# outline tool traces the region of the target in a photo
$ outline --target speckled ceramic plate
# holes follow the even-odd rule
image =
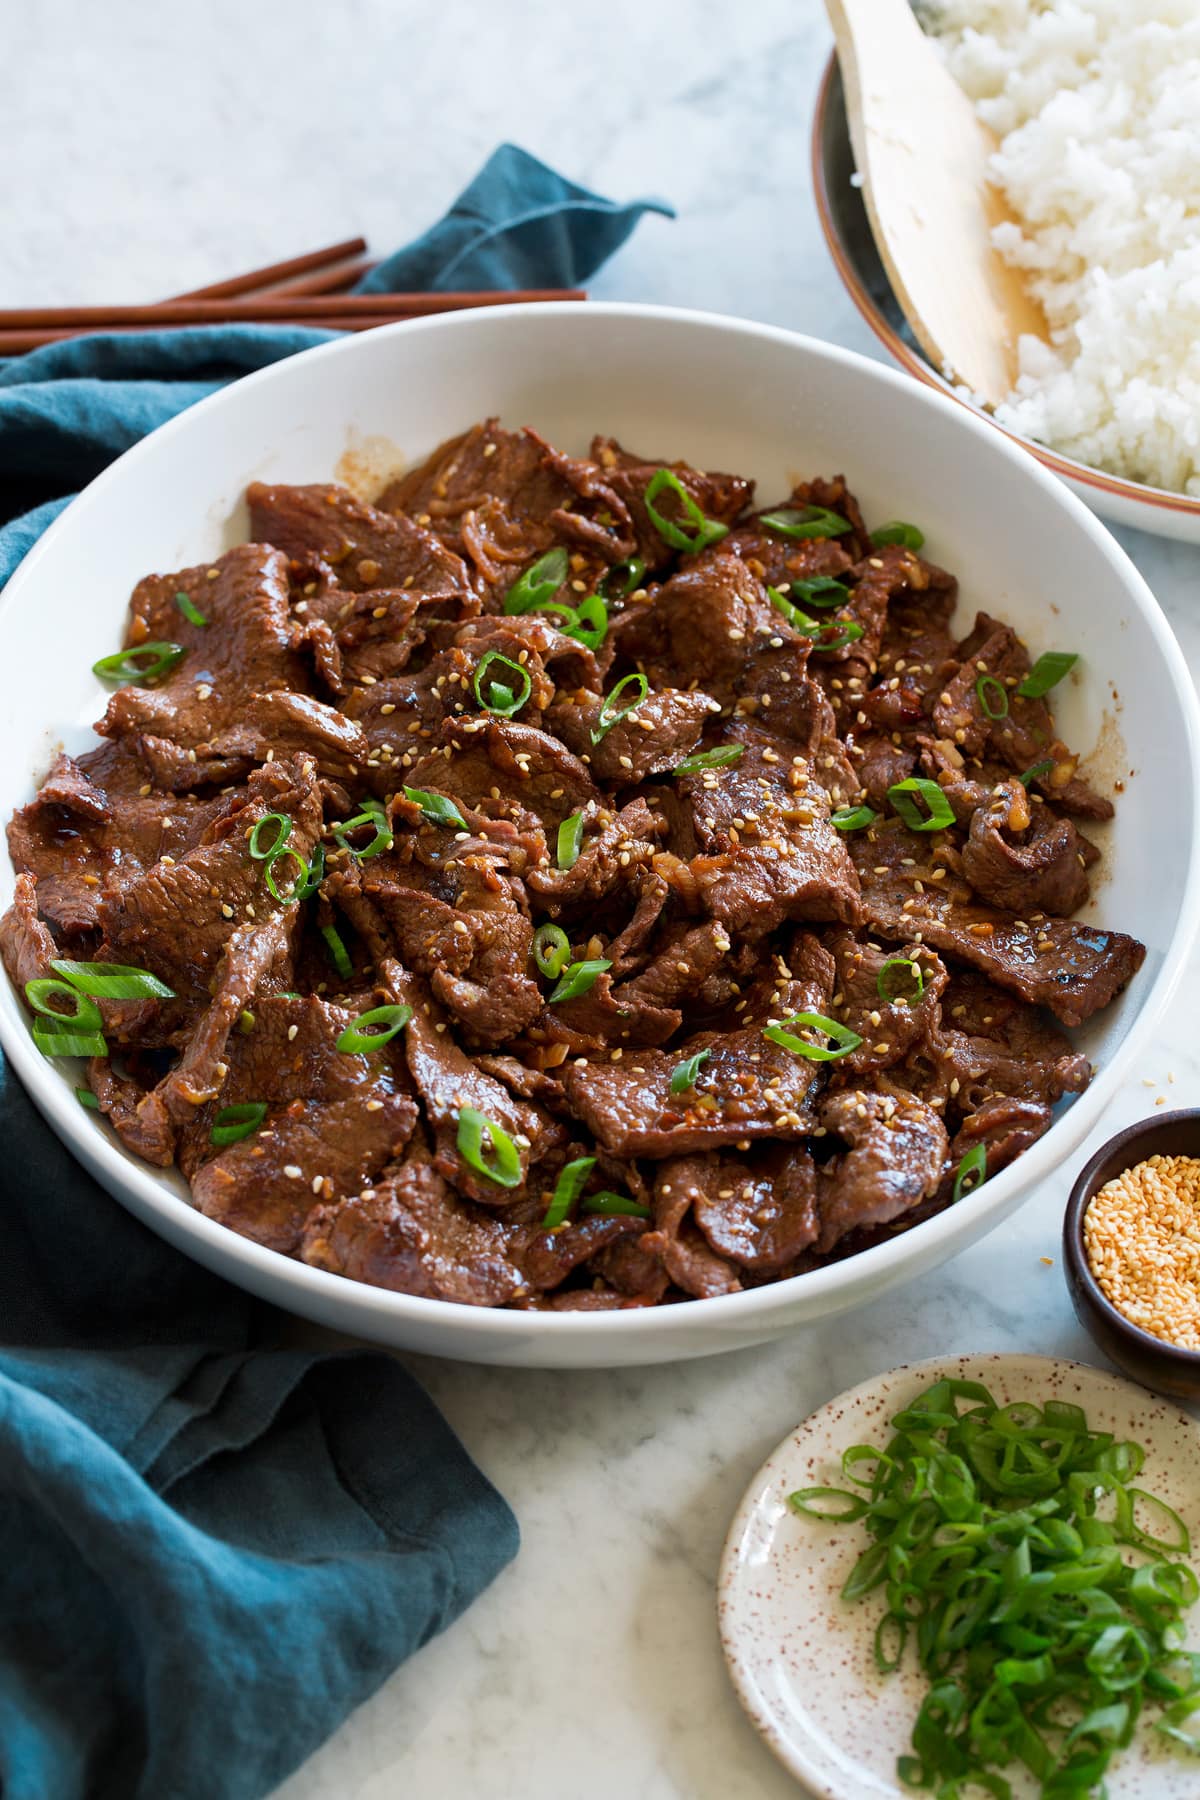
[[[1177,1510],[1200,1545],[1200,1428],[1187,1415],[1130,1383],[1090,1366],[1041,1357],[993,1355],[931,1361],[899,1367],[834,1399],[799,1426],[771,1455],[752,1482],[734,1518],[723,1554],[718,1590],[721,1639],[733,1682],[748,1716],[784,1765],[818,1800],[913,1800],[895,1776],[896,1756],[909,1748],[909,1734],[926,1682],[911,1661],[886,1678],[873,1667],[872,1640],[879,1609],[871,1598],[852,1606],[841,1602],[840,1590],[865,1541],[860,1527],[827,1525],[792,1513],[786,1495],[804,1486],[841,1483],[839,1456],[848,1444],[885,1442],[890,1418],[933,1380],[948,1376],[979,1380],[1003,1403],[1053,1398],[1081,1404],[1094,1426],[1140,1441],[1148,1452],[1143,1483]],[[1145,1729],[1114,1764],[1107,1790],[1113,1800],[1196,1800],[1200,1785],[1196,1763],[1156,1744]],[[1008,1772],[1016,1800],[1035,1794],[1037,1785]],[[1200,1648],[1199,1616],[1188,1641]]]

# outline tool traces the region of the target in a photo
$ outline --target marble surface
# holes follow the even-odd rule
[[[679,208],[676,224],[651,218],[593,286],[598,295],[688,304],[769,320],[875,353],[823,250],[807,183],[807,125],[829,34],[817,1],[610,0],[601,17],[524,0],[348,1],[301,9],[284,0],[216,0],[187,11],[126,1],[45,0],[8,16],[0,109],[10,175],[0,247],[0,291],[10,303],[154,298],[357,230],[386,249],[428,223],[498,140],[508,136],[614,197],[656,191]],[[838,1390],[906,1358],[1013,1348],[1095,1358],[1070,1311],[1058,1261],[1061,1206],[1083,1150],[1015,1218],[975,1249],[872,1307],[759,1351],[642,1372],[552,1374],[411,1362],[522,1521],[522,1554],[468,1615],[400,1670],[280,1792],[277,1800],[611,1800],[782,1800],[798,1791],[744,1722],[724,1674],[715,1632],[713,1578],[726,1525],[751,1474],[794,1422]],[[1132,1076],[1106,1122],[1112,1130],[1164,1104],[1197,1102],[1200,978],[1189,972],[1154,1053]],[[1195,669],[1200,666],[1199,551],[1128,532],[1120,536],[1157,593]]]

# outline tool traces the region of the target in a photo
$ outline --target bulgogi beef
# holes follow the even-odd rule
[[[18,882],[0,944],[47,1054],[87,1051],[89,1095],[125,1144],[158,1166],[179,1165],[201,1211],[258,1242],[349,1278],[441,1300],[514,1308],[615,1310],[722,1295],[800,1273],[926,1219],[1021,1154],[1092,1071],[1063,1033],[1111,1002],[1142,965],[1140,943],[1072,916],[1088,899],[1097,849],[1078,827],[1112,815],[1056,732],[1045,696],[1072,657],[1031,658],[1013,629],[983,613],[956,639],[954,578],[922,558],[920,532],[895,524],[871,535],[842,477],[800,484],[781,506],[755,512],[752,482],[632,453],[603,436],[580,458],[490,420],[451,441],[368,505],[337,486],[250,488],[251,541],[208,564],[138,583],[121,652],[97,667],[115,686],[92,750],[59,761],[7,830]]]

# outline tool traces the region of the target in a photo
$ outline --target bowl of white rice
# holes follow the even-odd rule
[[[1190,0],[1003,0],[928,0],[918,9],[953,73],[999,141],[992,172],[1016,219],[995,240],[1005,259],[1022,270],[1050,325],[1050,343],[1022,339],[1018,384],[989,417],[1065,480],[1101,517],[1200,544],[1200,5]],[[929,362],[908,326],[876,250],[856,174],[836,59],[832,57],[817,98],[812,141],[814,190],[826,241],[850,295],[889,352],[912,374],[973,406],[975,402]]]

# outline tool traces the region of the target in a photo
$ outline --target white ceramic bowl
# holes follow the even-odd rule
[[[414,458],[477,418],[497,412],[513,427],[531,422],[567,449],[581,450],[600,428],[650,453],[755,475],[766,498],[785,494],[793,474],[846,471],[870,519],[912,518],[927,530],[929,554],[961,575],[965,618],[982,604],[1020,628],[1035,653],[1052,646],[1082,651],[1081,673],[1055,696],[1068,742],[1107,745],[1101,773],[1127,781],[1093,918],[1133,933],[1148,945],[1147,963],[1126,994],[1079,1037],[1100,1073],[1029,1154],[954,1208],[889,1243],[815,1273],[726,1298],[610,1314],[540,1315],[470,1309],[368,1288],[294,1262],[245,1240],[190,1208],[183,1183],[125,1155],[108,1127],[77,1105],[70,1081],[35,1051],[17,994],[0,985],[0,1042],[55,1131],[105,1187],[157,1232],[210,1268],[297,1313],[386,1344],[478,1361],[543,1366],[619,1365],[673,1359],[750,1345],[867,1300],[976,1239],[1010,1213],[1098,1122],[1123,1069],[1147,1041],[1187,957],[1198,908],[1197,704],[1181,654],[1150,593],[1120,549],[1080,503],[1017,446],[963,409],[868,360],[777,329],[677,310],[592,303],[490,309],[409,323],[347,338],[263,370],[184,414],[126,454],[71,505],[27,558],[3,595],[3,743],[0,804],[4,817],[29,798],[60,743],[82,748],[107,699],[90,665],[119,642],[128,594],[143,572],[171,570],[214,556],[244,535],[243,489],[250,479],[309,482]],[[0,897],[7,905],[13,876],[5,860]]]

